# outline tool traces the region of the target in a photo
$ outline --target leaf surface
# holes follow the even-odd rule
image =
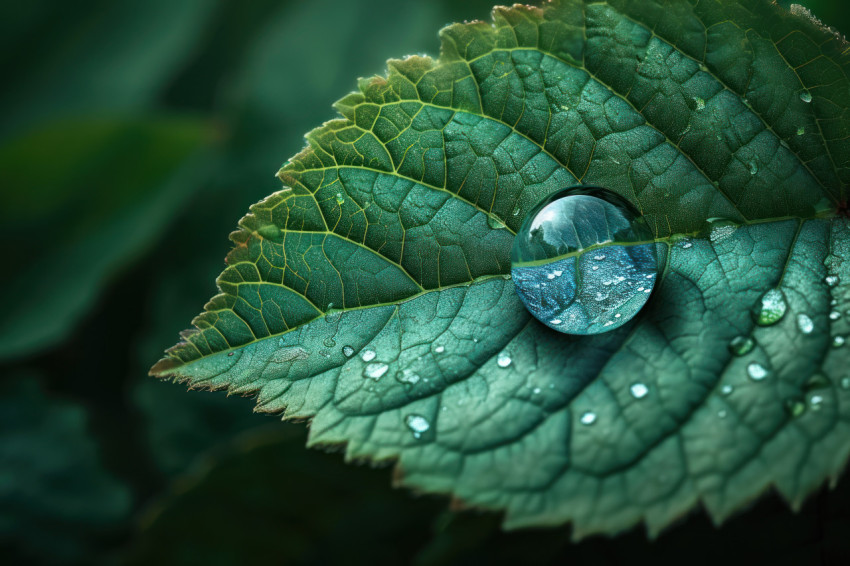
[[[440,60],[418,57],[390,62],[388,76],[361,80],[360,90],[336,104],[343,117],[308,134],[308,147],[279,170],[285,188],[254,206],[231,237],[236,245],[218,282],[221,291],[151,374],[241,393],[258,393],[258,409],[312,422],[309,445],[345,444],[348,459],[396,460],[399,484],[451,495],[471,504],[505,511],[507,526],[573,523],[575,535],[623,530],[642,520],[653,534],[700,502],[718,523],[771,485],[796,506],[822,481],[838,476],[850,452],[850,380],[844,379],[849,223],[837,214],[850,170],[847,140],[850,88],[844,42],[804,15],[766,4],[613,1],[609,3],[565,1],[535,7],[496,8],[493,25],[477,22],[444,28]],[[607,187],[634,203],[653,229],[664,268],[652,298],[634,320],[616,331],[584,338],[556,333],[529,317],[507,277],[512,237],[528,210],[553,191],[580,182]],[[771,289],[783,295],[786,315],[774,325],[758,326],[750,312]],[[738,357],[728,347],[735,338],[755,340],[753,351]],[[716,217],[727,221],[710,232],[705,223]],[[630,392],[636,383],[649,389],[640,399]],[[804,333],[800,315],[810,317],[812,329]],[[753,363],[767,374],[753,380]]]

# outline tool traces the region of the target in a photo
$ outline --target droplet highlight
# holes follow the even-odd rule
[[[370,363],[365,366],[363,373],[364,377],[373,379],[377,381],[387,373],[389,367],[386,363],[378,362]]]
[[[350,346],[347,345],[342,348],[342,351],[345,357],[349,358],[353,356],[355,352],[355,350]]]
[[[417,414],[411,414],[405,417],[405,423],[408,428],[413,434],[414,438],[418,439],[426,432],[430,429],[430,422],[424,417]]]
[[[746,336],[737,336],[731,340],[728,346],[729,351],[734,355],[739,356],[745,355],[752,351],[755,346],[755,341],[753,338]]]
[[[774,288],[764,293],[758,302],[754,310],[754,318],[756,323],[761,326],[770,326],[780,321],[786,313],[787,309],[787,303],[784,294],[781,290]]]
[[[530,211],[517,233],[512,250],[512,275],[517,293],[531,314],[544,324],[563,333],[580,335],[597,334],[618,328],[633,318],[645,304],[654,286],[658,265],[652,232],[637,211],[625,200],[608,190],[596,187],[574,187],[557,192],[544,200]]]
[[[361,359],[365,362],[369,362],[376,358],[376,352],[370,349],[366,349],[361,352]]]
[[[498,354],[497,359],[497,365],[502,368],[506,368],[510,366],[512,362],[511,355],[507,352],[503,351]]]
[[[810,334],[814,328],[814,324],[811,318],[806,313],[802,313],[797,315],[797,325],[799,330],[804,334]]]
[[[767,377],[769,373],[767,369],[759,363],[754,362],[747,365],[747,373],[750,379],[754,381],[762,381]]]
[[[636,383],[630,386],[630,392],[633,397],[637,399],[641,399],[647,396],[649,392],[649,388],[645,384],[641,383]]]
[[[591,425],[597,420],[597,416],[594,412],[588,411],[581,415],[580,420],[581,424],[586,425]]]
[[[811,94],[808,90],[801,92],[800,96],[800,100],[804,102],[805,103],[811,103],[813,99]]]

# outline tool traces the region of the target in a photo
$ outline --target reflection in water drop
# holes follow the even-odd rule
[[[766,378],[769,374],[768,370],[758,363],[752,361],[747,367],[747,373],[750,378],[755,381],[760,381]]]
[[[569,334],[596,334],[617,328],[632,319],[647,301],[655,283],[658,266],[652,234],[645,222],[627,202],[608,190],[591,187],[565,189],[546,199],[531,211],[520,227],[512,249],[512,276],[519,296],[531,314],[551,328]]]
[[[369,362],[375,358],[376,356],[376,352],[370,349],[366,349],[361,352],[361,359],[365,362]]]
[[[841,315],[840,314],[838,311],[832,311],[831,313],[830,311],[829,318],[830,320],[835,321],[839,319]]]
[[[411,369],[404,369],[403,371],[397,374],[397,380],[404,384],[414,385],[420,381],[420,376]]]
[[[742,356],[752,351],[755,345],[755,342],[753,338],[746,336],[737,336],[731,340],[728,346],[729,351],[734,355],[738,356]]]
[[[589,411],[582,414],[580,418],[580,422],[585,425],[591,425],[596,421],[597,417],[595,413]]]
[[[410,414],[405,419],[406,426],[410,429],[413,434],[414,438],[418,439],[426,432],[430,429],[430,422],[424,417],[417,414]]]
[[[800,99],[805,103],[810,103],[812,100],[812,96],[808,90],[804,91],[800,94]]]
[[[775,288],[769,290],[762,295],[753,312],[755,321],[758,325],[765,326],[772,325],[780,321],[784,316],[787,310],[787,305],[784,294],[781,290]]]
[[[445,347],[443,346],[438,346],[435,348],[435,352],[438,353],[442,353],[445,351]]]
[[[841,336],[842,335],[833,336],[832,345],[834,348],[838,348],[842,347],[845,343],[845,337]]]
[[[730,395],[734,390],[733,386],[727,384],[722,386],[720,390],[722,395],[726,396]]]
[[[841,379],[840,384],[841,388],[845,390],[850,390],[850,376]]]
[[[805,334],[809,334],[813,331],[814,327],[813,320],[806,314],[802,313],[797,316],[797,324],[800,331]]]
[[[831,275],[826,277],[824,281],[829,287],[833,287],[839,283],[839,277],[834,275]]]
[[[345,356],[349,358],[354,355],[355,351],[351,346],[347,345],[343,347],[342,351]]]

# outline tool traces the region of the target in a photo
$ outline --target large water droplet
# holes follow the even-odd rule
[[[755,321],[758,325],[765,326],[772,325],[780,321],[784,316],[787,310],[787,305],[784,294],[781,290],[774,288],[764,293],[756,305],[753,312]]]
[[[361,352],[361,359],[365,362],[369,362],[375,358],[376,356],[376,352],[370,349],[366,349]]]
[[[747,367],[747,373],[750,378],[755,381],[760,381],[764,379],[768,376],[769,372],[765,367],[758,363],[752,361]]]
[[[380,362],[376,362],[374,363],[370,363],[366,365],[363,373],[364,377],[370,378],[375,380],[379,380],[383,375],[385,375],[389,368],[387,364]]]
[[[502,368],[506,368],[510,366],[512,362],[512,360],[509,353],[505,351],[498,353],[497,360],[497,365]]]
[[[703,110],[705,107],[705,100],[699,97],[693,97],[693,99],[695,103],[696,110],[699,111]]]
[[[797,318],[797,324],[800,331],[805,334],[809,334],[814,330],[814,325],[812,320],[806,313],[800,313]]]
[[[810,401],[811,408],[815,411],[820,411],[824,398],[821,394],[816,394],[811,396]]]
[[[730,341],[728,345],[729,350],[733,355],[742,356],[752,351],[755,345],[755,342],[753,338],[745,336],[737,336]]]
[[[405,417],[405,425],[410,429],[413,434],[414,438],[418,438],[430,429],[430,422],[424,417],[417,414],[411,414]]]
[[[342,351],[345,356],[349,358],[354,355],[355,351],[351,346],[347,345],[343,347]]]
[[[580,418],[580,422],[585,425],[591,425],[597,420],[597,416],[594,412],[588,411],[583,413]]]
[[[645,384],[641,383],[636,383],[630,386],[630,392],[635,399],[640,399],[646,396],[649,392],[649,388]]]
[[[634,317],[647,301],[655,282],[658,266],[652,233],[638,212],[626,201],[608,190],[595,187],[575,187],[557,192],[533,208],[523,222],[514,241],[512,252],[512,276],[518,294],[530,313],[547,326],[568,334],[589,335],[608,331],[623,325]],[[559,272],[564,275],[554,278],[547,276]]]

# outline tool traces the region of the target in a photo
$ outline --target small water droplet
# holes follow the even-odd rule
[[[845,337],[844,337],[840,335],[833,336],[832,345],[835,349],[836,348],[842,347],[845,343]]]
[[[336,192],[336,202],[340,205],[344,204],[345,200],[342,194],[338,192],[337,194]]]
[[[824,280],[826,284],[830,287],[833,287],[839,283],[839,277],[835,275],[828,275]]]
[[[232,357],[234,354],[234,352],[230,352],[226,355],[229,357]]]
[[[603,254],[599,254],[597,255],[596,255],[592,258],[596,261],[602,261],[606,259],[606,256]]]
[[[846,376],[841,379],[840,384],[841,388],[845,390],[850,390],[850,376]]]
[[[810,400],[810,404],[812,408],[812,410],[817,411],[821,409],[822,404],[824,400],[824,396],[817,394],[811,396]]]
[[[681,246],[684,249],[688,249],[692,247],[693,243],[690,241],[687,240],[683,242]]]
[[[594,412],[588,411],[583,413],[580,418],[580,422],[584,425],[591,425],[597,420],[597,416]]]
[[[555,277],[554,273],[551,273],[547,274],[547,279],[549,280],[553,280],[556,276]]]
[[[532,393],[536,395],[537,394],[541,393],[541,388],[539,387],[535,387],[532,391]]]
[[[411,369],[404,369],[403,371],[397,374],[397,379],[402,383],[414,385],[420,381],[420,376]]]
[[[361,359],[365,362],[369,362],[375,358],[376,356],[376,352],[370,349],[366,349],[361,352]]]
[[[727,396],[731,394],[734,390],[733,386],[731,385],[727,384],[722,386],[720,390],[722,395]]]
[[[812,100],[812,96],[809,91],[806,90],[800,93],[800,100],[804,102],[805,103],[810,103]]]
[[[841,316],[839,312],[837,311],[831,311],[829,315],[829,319],[833,321],[834,321],[838,320]]]
[[[632,396],[637,399],[641,399],[645,397],[649,392],[649,388],[645,384],[641,383],[636,383],[630,386],[630,391]]]
[[[563,271],[561,270],[554,270],[553,272],[556,277],[560,277],[563,273]]]
[[[493,216],[489,215],[488,214],[487,219],[488,226],[492,229],[497,230],[502,229],[506,229],[506,225],[499,219]]]
[[[766,378],[770,372],[760,364],[756,362],[751,362],[747,367],[747,373],[750,378],[755,381],[760,381]]]
[[[418,438],[430,429],[430,422],[424,417],[417,414],[411,414],[406,416],[405,421],[406,426],[410,429],[413,434],[414,438]]]
[[[800,416],[804,413],[806,408],[805,403],[801,400],[797,398],[793,398],[791,399],[786,399],[784,403],[785,408],[788,413],[792,418],[796,418]]]
[[[738,336],[729,341],[728,348],[733,355],[742,356],[752,351],[755,345],[755,341],[753,338],[745,336]]]
[[[445,351],[445,347],[441,345],[435,348],[435,352],[439,354],[439,353],[443,353]]]
[[[748,167],[750,175],[755,175],[759,172],[759,168],[758,164],[756,160],[750,160],[748,163]]]
[[[335,341],[332,337],[328,337],[324,339],[323,343],[325,347],[330,348],[331,348],[337,345]]]
[[[787,310],[787,305],[784,294],[781,290],[775,288],[769,290],[763,294],[753,311],[755,322],[761,326],[770,326],[780,321],[784,316]]]
[[[693,97],[693,99],[695,103],[696,110],[699,111],[703,110],[705,107],[705,102],[702,98],[698,97]]]
[[[801,136],[805,134],[806,132],[805,127],[801,126],[797,128],[796,134],[797,136]]]
[[[498,353],[497,360],[497,365],[502,368],[506,368],[511,365],[512,361],[509,353],[505,351]]]
[[[721,419],[725,419],[727,415],[727,411],[723,409],[722,409],[718,411],[717,416]]]
[[[814,330],[814,325],[812,320],[806,313],[802,313],[797,315],[797,324],[800,331],[804,334],[809,334]]]
[[[374,363],[370,363],[365,366],[363,373],[364,377],[373,379],[377,381],[384,375],[385,375],[389,368],[387,364],[380,362],[376,362]]]
[[[343,347],[342,351],[345,356],[349,358],[354,355],[355,351],[351,346],[347,345]]]
[[[590,268],[594,271],[596,271],[600,268],[599,267],[598,265],[594,265]]]
[[[550,321],[550,324],[554,325],[558,325],[562,324],[563,321],[560,319],[552,319],[554,320]]]
[[[519,205],[516,205],[512,211],[512,215],[515,216],[519,215],[519,214],[521,210]]]

